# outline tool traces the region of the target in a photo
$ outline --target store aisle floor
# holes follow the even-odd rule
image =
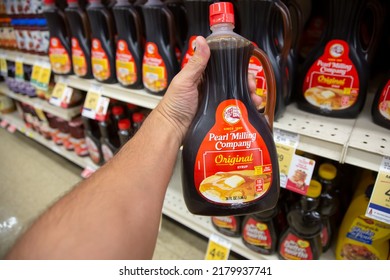
[[[0,129],[0,247],[0,260],[2,258],[21,233],[37,216],[62,195],[71,189],[75,184],[81,180],[80,174],[82,170],[77,166],[25,136],[19,133],[11,134],[4,129]],[[162,225],[153,259],[203,259],[207,246],[208,241],[167,218],[163,218]]]

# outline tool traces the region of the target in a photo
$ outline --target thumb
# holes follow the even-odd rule
[[[191,81],[195,84],[198,82],[201,76],[207,65],[210,55],[210,49],[204,37],[198,36],[195,41],[196,47],[194,54],[185,66],[179,73],[181,79],[188,82]]]

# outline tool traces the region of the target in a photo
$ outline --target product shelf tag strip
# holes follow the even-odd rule
[[[0,54],[0,75],[4,76],[2,77],[7,77],[7,73],[8,71],[6,58],[4,54]]]
[[[206,253],[205,260],[228,260],[232,243],[228,240],[216,234],[212,233],[209,239],[209,241]]]
[[[23,63],[23,59],[19,58],[18,57],[15,61],[15,76],[16,80],[20,81],[24,81],[24,74]]]
[[[366,216],[373,219],[389,224],[390,224],[390,157],[384,156],[376,179],[376,180],[372,194],[366,211]]]
[[[292,160],[295,154],[297,147],[299,143],[299,134],[294,133],[275,128],[274,131],[274,139],[277,151],[279,161],[280,179],[280,186],[286,189],[287,178]]]
[[[280,186],[294,192],[304,195],[306,194],[314,171],[315,161],[295,154],[299,143],[299,134],[294,133],[278,129],[274,129],[274,139],[276,146],[279,160],[280,180]]]
[[[110,99],[106,97],[102,96],[101,91],[102,91],[102,87],[101,86],[91,85],[90,89],[87,93],[82,112],[82,116],[83,116],[100,121],[105,119],[107,112],[109,104]]]

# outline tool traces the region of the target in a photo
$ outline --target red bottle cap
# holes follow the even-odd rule
[[[123,108],[124,107],[118,106],[114,106],[112,109],[112,114],[118,116],[118,115],[122,115],[124,111]]]
[[[210,26],[220,23],[230,23],[234,24],[235,23],[234,16],[234,8],[232,3],[228,2],[216,2],[218,3],[211,4],[209,8],[210,20]]]
[[[126,130],[130,129],[131,125],[131,123],[129,119],[121,119],[118,123],[118,128],[121,130]]]
[[[44,0],[44,4],[54,4],[55,2],[55,0]]]
[[[131,110],[137,109],[137,105],[129,103],[127,103],[127,108]]]
[[[141,113],[134,113],[133,116],[133,122],[142,122],[144,118],[144,115]]]

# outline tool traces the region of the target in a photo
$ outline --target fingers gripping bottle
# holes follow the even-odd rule
[[[116,83],[115,58],[115,39],[116,33],[114,21],[110,12],[110,10],[103,5],[101,0],[89,0],[89,6],[87,7],[87,11],[90,22],[92,40],[91,59],[93,76],[97,81],[105,83]]]
[[[175,53],[176,43],[174,18],[172,12],[168,9],[166,5],[159,0],[149,0],[142,6],[142,10],[145,22],[146,36],[146,42],[142,68],[144,88],[152,94],[160,95],[164,94],[170,82],[179,70],[179,64]]]
[[[272,127],[275,102],[275,83],[271,65],[266,56],[261,50],[255,48],[250,41],[233,32],[234,24],[234,17],[233,6],[230,2],[221,2],[210,5],[210,22],[212,33],[207,39],[211,52],[210,59],[206,68],[200,90],[204,95],[198,111],[190,127],[183,144],[182,178],[183,191],[186,204],[190,212],[201,215],[220,216],[240,215],[264,211],[275,207],[279,193],[279,172],[277,156],[272,134]],[[248,67],[250,56],[256,54],[264,66],[270,93],[264,115],[259,114],[251,99],[248,84]]]

